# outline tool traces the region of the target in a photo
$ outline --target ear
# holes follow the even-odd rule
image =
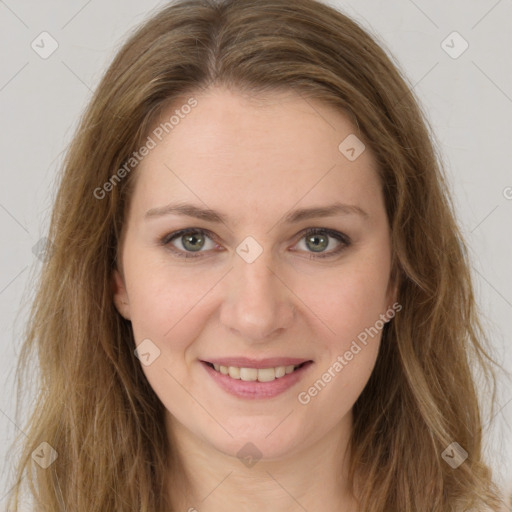
[[[398,294],[399,280],[400,282],[399,276],[399,272],[396,267],[391,273],[390,277],[386,296],[386,300],[388,307],[392,307],[392,305],[398,302]]]
[[[119,270],[115,267],[112,277],[113,299],[116,308],[121,315],[127,320],[131,320],[130,312],[130,308],[128,296],[124,280]]]
[[[390,306],[396,302],[397,302],[398,292],[398,281],[397,279],[393,279],[393,281],[390,281],[388,289],[387,297],[387,301]]]

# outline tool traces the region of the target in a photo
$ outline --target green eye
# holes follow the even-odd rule
[[[190,228],[191,229],[182,230],[165,236],[161,241],[162,245],[169,246],[176,255],[184,257],[198,257],[207,250],[214,249],[216,245],[208,234],[208,232],[202,229]]]
[[[337,255],[344,249],[350,245],[351,241],[349,237],[343,233],[328,229],[316,228],[310,228],[303,236],[298,245],[300,249],[310,253],[310,258],[324,258]],[[305,248],[305,250],[299,246],[303,239]],[[335,243],[331,243],[333,239]]]
[[[309,235],[305,237],[306,239],[306,246],[314,252],[322,252],[328,247],[329,243],[328,237],[324,235],[312,234],[314,235]]]
[[[182,235],[181,240],[182,245],[186,249],[190,251],[199,251],[204,246],[205,242],[205,238],[202,234],[196,235],[198,234],[185,234],[187,235]]]
[[[293,251],[305,252],[309,254],[309,258],[325,258],[334,256],[338,254],[351,244],[350,238],[343,233],[329,229],[315,228],[310,228],[303,233],[299,241],[295,246],[300,248]],[[187,258],[193,258],[206,256],[201,254],[218,247],[216,243],[213,241],[214,237],[209,231],[198,228],[188,228],[167,235],[160,240],[161,244],[169,247],[176,256]]]

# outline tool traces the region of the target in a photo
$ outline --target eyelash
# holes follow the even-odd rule
[[[308,228],[302,232],[299,241],[308,236],[319,234],[325,234],[342,243],[338,248],[326,253],[317,253],[319,254],[310,253],[309,259],[321,259],[335,256],[339,254],[345,249],[351,245],[351,241],[349,237],[343,233],[325,228]],[[195,258],[202,257],[201,254],[206,251],[197,251],[198,254],[193,254],[189,251],[183,251],[178,249],[171,245],[171,242],[180,237],[189,234],[199,233],[207,236],[214,241],[215,241],[213,234],[209,230],[198,228],[188,228],[183,230],[177,231],[166,235],[160,239],[160,244],[170,249],[176,256],[186,258]]]

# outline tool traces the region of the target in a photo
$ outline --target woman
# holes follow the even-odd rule
[[[42,393],[30,422],[18,482],[25,476],[35,487],[39,510],[109,511],[242,510],[450,511],[455,510],[498,510],[502,504],[481,454],[482,421],[471,365],[476,362],[491,376],[475,307],[467,260],[425,120],[407,84],[380,47],[359,26],[337,11],[311,0],[224,1],[183,0],[168,6],[144,24],[121,49],[99,86],[69,151],[51,222],[52,255],[46,260],[20,364],[25,368],[31,350],[38,351]]]

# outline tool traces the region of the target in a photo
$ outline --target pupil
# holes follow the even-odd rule
[[[189,235],[184,235],[183,240],[184,238],[184,242],[183,244],[186,249],[193,251],[197,251],[201,249],[204,244],[204,239],[200,234],[199,236],[194,234],[187,234]],[[198,243],[199,240],[199,245],[193,245]]]
[[[307,242],[308,246],[315,252],[320,252],[326,248],[328,244],[327,237],[322,235],[313,235],[308,237]],[[309,244],[310,243],[313,245],[309,246]]]

